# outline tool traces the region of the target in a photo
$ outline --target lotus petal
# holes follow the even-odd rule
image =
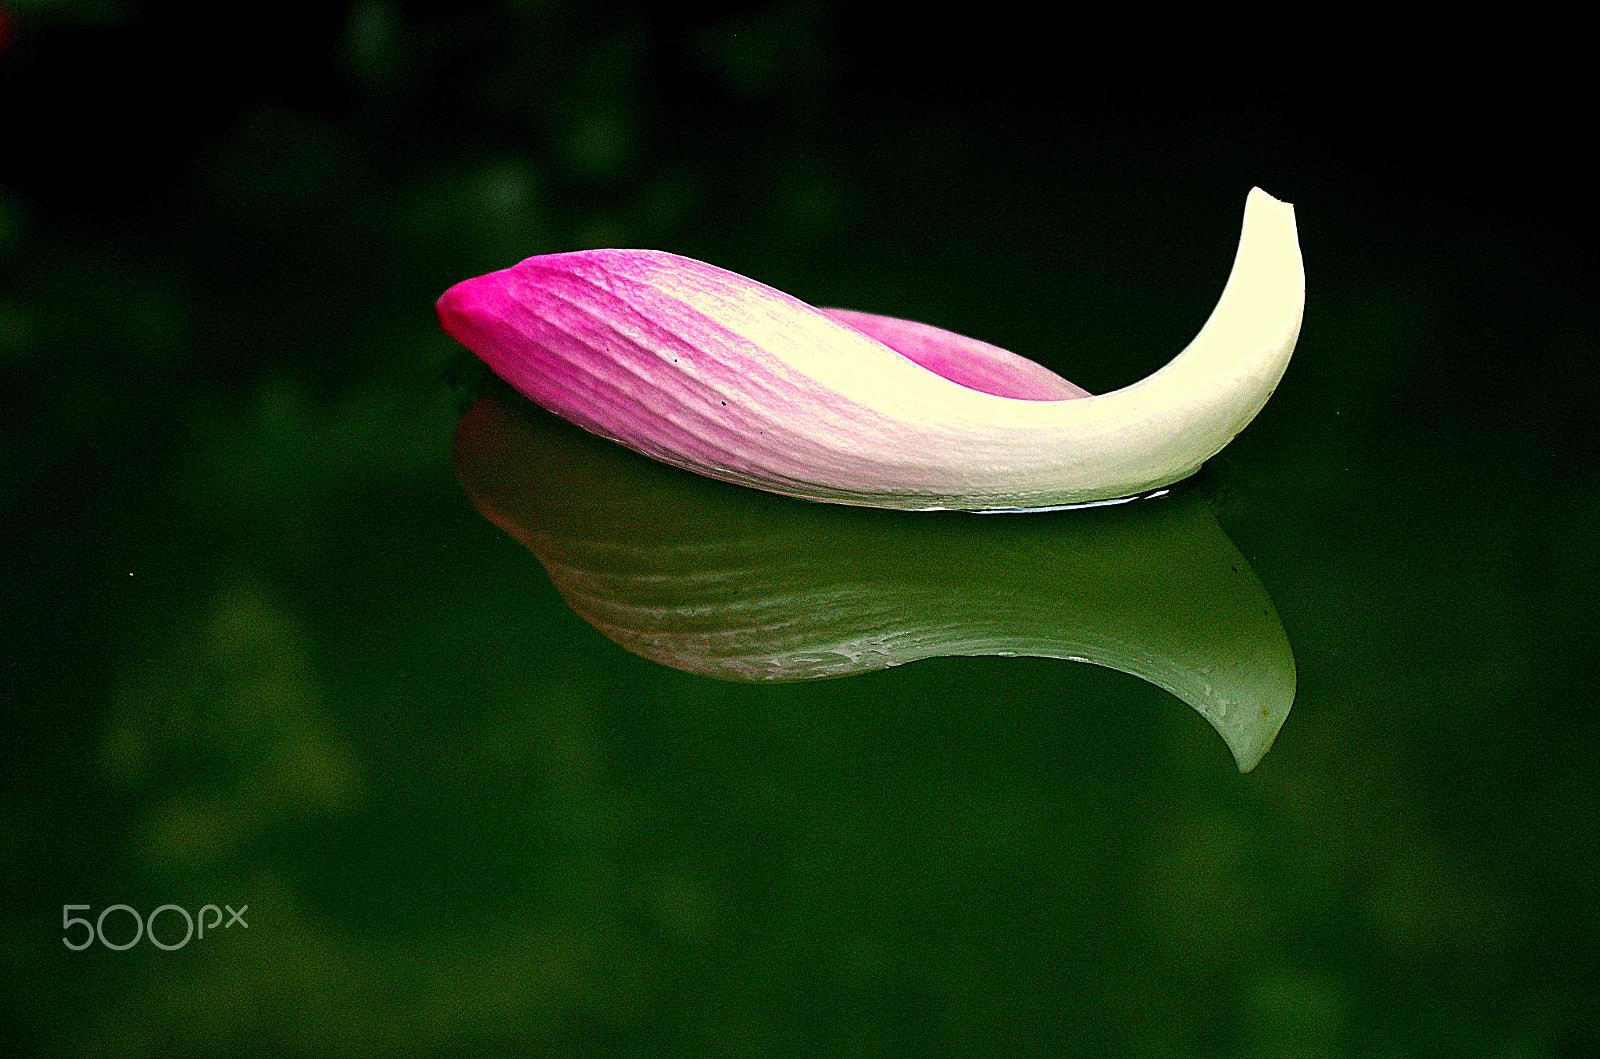
[[[1242,430],[1265,403],[1284,372],[1300,329],[1305,284],[1292,207],[1255,188],[1248,197],[1238,254],[1220,300],[1198,336],[1171,362],[1141,382],[1095,397],[1031,361],[987,344],[909,321],[815,308],[758,282],[698,261],[650,250],[596,250],[543,256],[452,286],[437,306],[444,327],[527,398],[595,433],[658,459],[717,479],[811,500],[881,508],[989,510],[1063,506],[1126,496],[1174,482],[1194,472]]]

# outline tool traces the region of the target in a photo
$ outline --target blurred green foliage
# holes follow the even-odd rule
[[[1598,1053],[1595,802],[1592,670],[1594,310],[1583,223],[1560,212],[1573,139],[1540,135],[1557,83],[1393,97],[1401,76],[1380,61],[1363,95],[1297,56],[1243,65],[1189,41],[1129,49],[1117,35],[1060,37],[1003,8],[952,23],[821,1],[709,6],[368,0],[274,8],[66,0],[8,4],[14,25],[0,67],[9,143],[0,172],[0,491],[6,528],[9,724],[3,816],[6,1033],[20,1055],[1330,1056],[1574,1059]],[[1273,594],[1300,659],[1302,697],[1263,767],[1243,780],[1197,715],[1128,676],[1038,659],[945,659],[824,684],[750,689],[650,667],[566,612],[534,561],[472,512],[449,475],[450,358],[429,306],[449,283],[532,254],[603,245],[652,246],[708,259],[815,301],[922,319],[1017,349],[1097,391],[1142,377],[1190,338],[1222,284],[1244,193],[1253,183],[1299,204],[1311,290],[1302,347],[1275,401],[1218,463],[1236,488],[1227,524]],[[249,904],[249,925],[173,951],[63,947],[60,906]]]

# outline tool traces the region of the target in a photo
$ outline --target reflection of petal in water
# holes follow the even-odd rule
[[[480,401],[461,422],[456,436],[456,471],[480,511],[535,552],[570,607],[623,647],[674,668],[737,681],[795,681],[849,675],[941,655],[1033,655],[1091,662],[1142,677],[1193,705],[1223,736],[1245,771],[1264,754],[1292,705],[1296,673],[1287,639],[1262,585],[1199,498],[1176,496],[1101,509],[1011,517],[903,513],[808,503],[730,486],[662,466],[583,433],[539,411],[490,397]]]

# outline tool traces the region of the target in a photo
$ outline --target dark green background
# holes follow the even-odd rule
[[[1438,24],[1420,35],[1284,13],[1260,27],[1134,12],[1068,27],[997,4],[949,15],[835,3],[681,6],[517,2],[212,5],[13,0],[0,18],[0,346],[7,724],[3,818],[5,1033],[26,1055],[186,1055],[1583,1057],[1600,1054],[1592,589],[1596,540],[1593,232],[1572,27]],[[540,253],[596,246],[649,246],[707,259],[813,301],[920,319],[1024,352],[1096,392],[1137,380],[1184,346],[1222,288],[1247,189],[1296,202],[1308,275],[1307,324],[1273,403],[1216,463],[1235,493],[1226,524],[1276,600],[1301,665],[1300,697],[1272,753],[1245,778],[1198,715],[1131,676],[1040,659],[942,659],[843,681],[769,688],[713,683],[628,656],[565,610],[534,560],[469,509],[448,468],[457,355],[432,318],[432,301],[450,283]],[[61,906],[249,904],[248,924],[173,951],[64,948]]]

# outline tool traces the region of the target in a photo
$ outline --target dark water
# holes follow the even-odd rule
[[[1109,80],[1115,62],[982,18],[960,33],[798,5],[701,12],[369,3],[290,11],[266,26],[79,5],[19,9],[0,65],[17,148],[0,169],[0,323],[8,580],[4,1006],[17,1051],[35,1055],[1580,1057],[1599,1053],[1594,661],[1594,275],[1571,160],[1543,81],[1514,89],[1512,121],[1485,87],[1417,88],[1386,72],[1352,90],[1285,59],[1215,78],[1201,48],[1151,51]],[[1308,277],[1306,325],[1290,371],[1264,413],[1209,469],[1204,502],[1274,604],[1299,669],[1295,706],[1262,764],[1243,777],[1206,720],[1170,693],[1123,672],[1049,657],[937,657],[835,680],[767,685],[717,680],[630,654],[571,610],[535,556],[476,513],[451,470],[451,435],[470,385],[431,308],[448,284],[536,253],[603,245],[655,247],[704,258],[814,301],[924,320],[1022,352],[1098,393],[1140,378],[1183,348],[1221,291],[1248,188],[1296,202]],[[1049,579],[1001,593],[974,571],[827,512],[857,566],[934,575],[918,606],[977,620],[1026,593],[1066,606]],[[1194,584],[1161,584],[1148,608],[1225,642]],[[610,548],[629,549],[691,513],[685,500]],[[1034,531],[996,524],[1007,557],[1032,555]],[[802,619],[827,624],[844,611],[803,593]],[[1078,72],[1040,74],[1036,50]]]

